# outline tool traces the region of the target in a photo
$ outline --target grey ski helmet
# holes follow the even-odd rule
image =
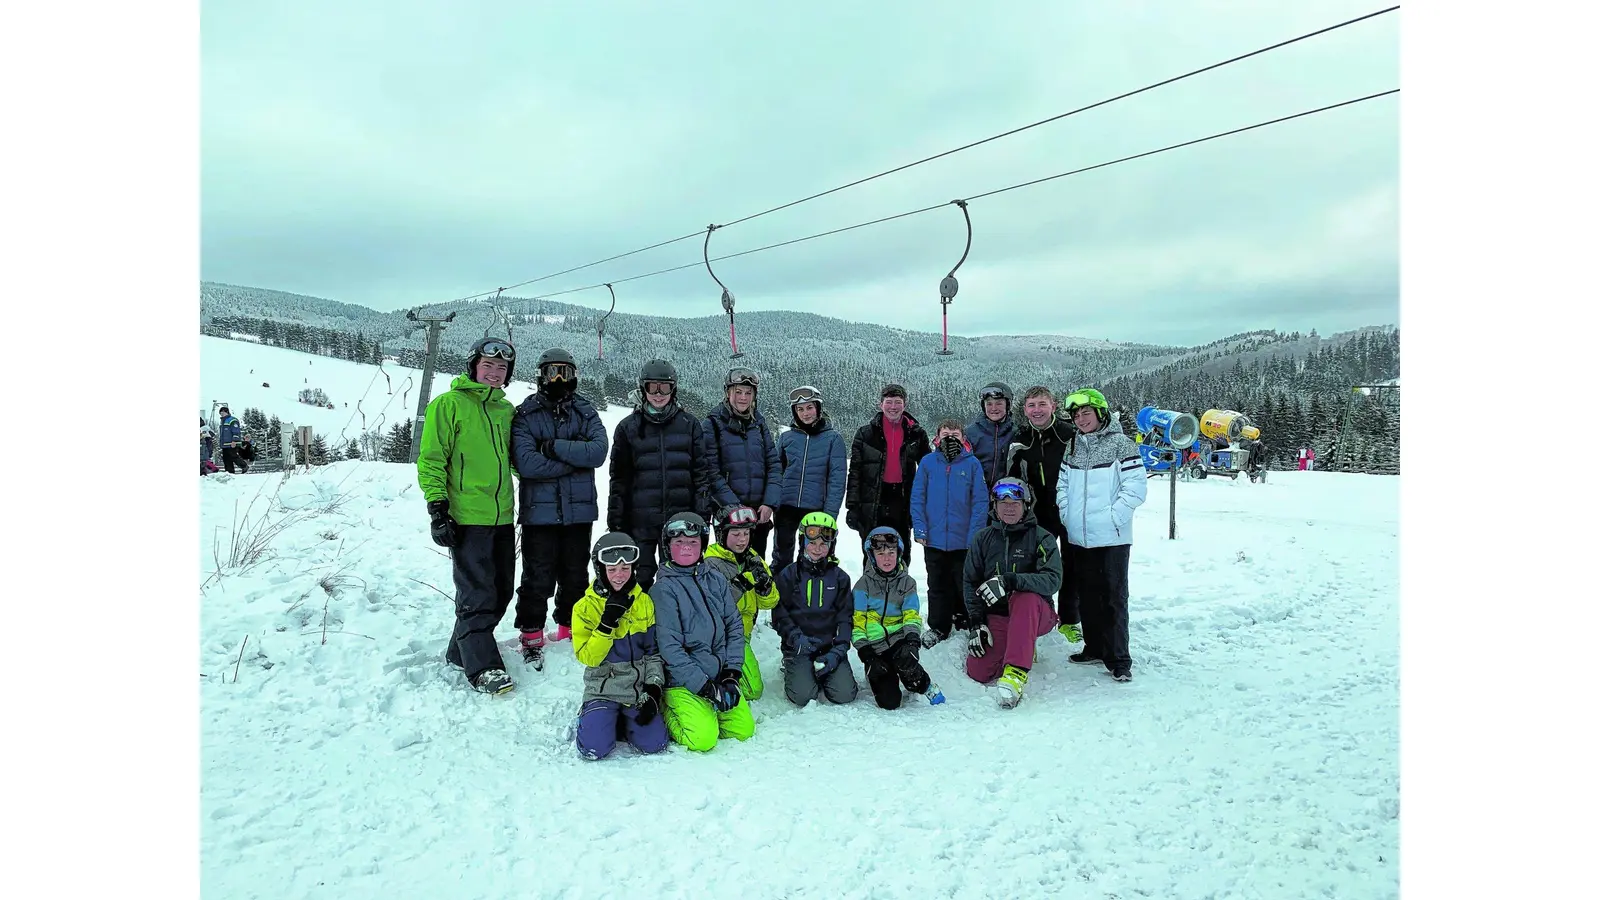
[[[509,341],[491,337],[484,337],[475,342],[470,349],[467,364],[467,376],[476,381],[478,362],[486,356],[503,359],[507,364],[506,384],[510,383],[514,372],[515,350]]]
[[[991,488],[989,492],[992,505],[1002,499],[1014,499],[1019,494],[1026,510],[1032,510],[1034,502],[1033,492],[1025,480],[1014,477],[1006,477],[997,480]]]
[[[992,381],[980,389],[980,405],[990,399],[996,397],[1006,400],[1006,412],[1011,413],[1014,396],[1011,388],[1003,381]]]

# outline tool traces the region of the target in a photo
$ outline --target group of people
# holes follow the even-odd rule
[[[1071,661],[1103,665],[1118,682],[1132,678],[1127,636],[1127,574],[1134,509],[1145,499],[1145,478],[1137,448],[1113,423],[1105,398],[1091,388],[1067,396],[1068,427],[1049,388],[1033,387],[1023,394],[1023,423],[1014,423],[1010,387],[997,381],[982,388],[973,422],[941,421],[932,439],[908,410],[904,385],[883,385],[878,414],[855,431],[849,450],[826,416],[820,390],[802,385],[787,395],[793,420],[777,435],[757,408],[760,377],[743,366],[728,371],[721,404],[702,420],[678,406],[676,367],[658,358],[641,366],[633,409],[608,436],[594,405],[578,391],[577,361],[560,347],[547,350],[536,361],[535,392],[515,408],[504,396],[517,359],[510,342],[486,337],[472,345],[466,371],[426,409],[417,464],[434,542],[451,549],[457,613],[445,655],[478,691],[499,695],[514,688],[493,632],[512,603],[518,531],[523,549],[514,616],[523,660],[541,671],[547,642],[569,640],[586,669],[576,739],[580,754],[598,760],[624,740],[642,752],[659,752],[671,740],[698,752],[755,733],[749,705],[766,687],[750,642],[759,611],[767,609],[781,645],[783,695],[793,704],[853,702],[860,689],[847,656],[854,649],[876,704],[894,710],[910,695],[945,702],[919,654],[963,630],[968,677],[997,685],[1002,708],[1020,703],[1039,639],[1055,628],[1084,648]],[[861,542],[862,574],[853,581],[840,565],[839,513]],[[909,572],[914,544],[927,553],[927,620],[916,580]],[[610,459],[604,534],[589,543],[602,509],[594,472]],[[546,634],[551,594],[555,631]]]
[[[239,474],[247,473],[250,462],[254,460],[254,448],[239,419],[231,414],[228,407],[224,405],[218,408],[218,428],[215,432],[202,415],[200,419],[200,472],[202,476],[220,471],[213,460],[219,443],[222,451],[223,462],[227,472],[233,474],[237,468]]]

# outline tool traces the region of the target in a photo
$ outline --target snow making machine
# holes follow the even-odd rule
[[[1200,436],[1199,423],[1192,414],[1164,410],[1154,406],[1146,406],[1138,412],[1135,421],[1139,451],[1149,478],[1169,472],[1174,466],[1181,466],[1188,450]]]
[[[1244,415],[1233,410],[1210,409],[1202,414],[1199,421],[1199,439],[1195,442],[1185,463],[1185,473],[1190,479],[1199,480],[1212,475],[1224,476],[1236,480],[1241,473],[1249,474],[1252,482],[1257,481],[1257,474],[1249,471],[1250,451],[1244,442],[1257,440],[1262,432]]]

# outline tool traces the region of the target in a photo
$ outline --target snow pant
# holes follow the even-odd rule
[[[683,687],[668,687],[665,693],[666,708],[663,712],[667,730],[672,739],[690,751],[705,752],[714,748],[720,738],[731,738],[743,741],[753,736],[755,723],[747,701],[743,696],[733,709],[718,713],[710,701]]]
[[[775,528],[776,518],[774,513],[774,519],[764,523],[759,523],[750,529],[751,537],[749,548],[759,557],[765,558],[768,545],[768,537]]]
[[[1043,596],[1030,592],[1012,592],[1007,596],[1008,616],[989,614],[986,619],[994,644],[982,657],[967,656],[966,672],[975,682],[986,683],[996,680],[1007,665],[1030,671],[1034,662],[1036,640],[1056,627],[1059,619]]]
[[[967,550],[940,550],[929,546],[924,548],[927,579],[928,615],[925,624],[942,638],[950,637],[952,627],[964,630],[968,628],[963,592],[963,576]]]
[[[236,447],[225,446],[222,449],[223,460],[226,471],[231,474],[235,472],[235,466],[238,466],[239,473],[243,473],[247,470],[247,466],[239,456]]]
[[[542,631],[546,626],[548,600],[555,593],[555,624],[570,628],[573,607],[586,591],[590,578],[590,546],[592,523],[569,525],[521,525],[521,581],[517,593],[515,626],[525,632]]]
[[[625,739],[636,749],[643,753],[655,753],[665,749],[669,741],[664,715],[659,714],[647,724],[638,724],[638,709],[634,706],[622,706],[616,702],[596,699],[585,702],[580,710],[576,739],[580,755],[587,759],[596,760],[606,757],[613,751],[619,739]]]
[[[805,515],[819,510],[784,505],[779,507],[774,516],[774,550],[771,561],[771,570],[774,577],[795,560],[798,527],[801,520]]]
[[[859,523],[862,527],[858,532],[858,547],[862,545],[872,530],[878,527],[890,527],[898,533],[905,548],[904,559],[906,566],[910,567],[913,550],[917,545],[912,541],[910,506],[910,483],[885,483],[880,486],[880,501],[873,521],[863,521]]]
[[[743,662],[739,684],[741,695],[750,700],[759,700],[764,692],[764,684],[756,658],[749,644],[749,637],[747,634]]]
[[[891,710],[898,708],[902,702],[901,686],[914,693],[925,693],[931,683],[930,677],[919,661],[920,640],[914,638],[902,639],[885,652],[875,652],[867,648],[858,648],[858,655],[863,663],[868,684],[878,707]]]
[[[462,667],[470,680],[486,670],[506,668],[493,635],[513,598],[515,567],[515,525],[490,526],[456,524],[457,543],[451,552],[456,598],[456,620],[446,653],[448,662]]]
[[[648,593],[653,585],[654,578],[658,570],[658,556],[664,522],[633,527],[628,529],[628,533],[633,539],[640,550],[640,557],[634,568],[636,582],[642,590]]]
[[[1129,644],[1128,577],[1131,545],[1118,545],[1096,548],[1084,548],[1068,544],[1079,589],[1084,639],[1084,652],[1103,661],[1108,670],[1115,672],[1131,670]]]
[[[824,677],[818,678],[811,659],[785,656],[782,664],[785,693],[789,701],[797,706],[803,707],[820,696],[830,702],[837,704],[848,704],[856,699],[859,688],[848,662],[843,662]]]
[[[1058,527],[1045,526],[1047,530],[1055,537],[1062,556],[1063,574],[1062,585],[1056,596],[1056,610],[1060,622],[1066,624],[1078,624],[1081,620],[1081,603],[1078,589],[1073,572],[1073,557],[1067,550],[1069,544],[1064,526]]]

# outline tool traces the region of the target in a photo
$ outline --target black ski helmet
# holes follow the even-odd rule
[[[536,380],[539,387],[562,395],[569,394],[576,389],[578,367],[576,361],[567,350],[557,347],[553,347],[546,350],[540,357],[536,366]],[[562,382],[552,383],[547,378],[547,366],[563,364],[571,367],[572,377]],[[561,387],[559,393],[552,389],[557,386]]]
[[[515,350],[509,341],[491,337],[484,337],[475,342],[469,350],[466,375],[476,381],[478,362],[485,356],[504,359],[507,364],[506,384],[510,384],[514,372]]]
[[[755,510],[743,504],[738,504],[720,508],[714,515],[712,523],[714,534],[718,543],[726,544],[728,531],[734,527],[739,527],[753,529],[758,523],[758,516]]]
[[[1006,401],[1006,414],[1011,414],[1014,397],[1013,393],[1009,385],[1002,381],[992,381],[980,389],[980,406],[990,398],[998,396]]]
[[[692,512],[679,512],[671,516],[663,527],[660,542],[661,555],[670,562],[670,541],[676,536],[698,536],[700,540],[700,548],[702,556],[709,543],[708,526],[702,517]]]
[[[610,585],[605,573],[605,565],[600,558],[603,551],[630,547],[634,549],[634,564],[636,570],[640,549],[637,544],[628,534],[621,532],[608,532],[599,538],[592,549],[590,556],[597,584],[609,591]]]
[[[537,363],[537,369],[541,370],[548,365],[555,363],[564,363],[576,369],[577,363],[573,356],[565,349],[558,347],[552,347],[543,352]]]
[[[645,393],[645,385],[649,382],[665,382],[673,385],[673,395],[675,400],[678,377],[675,367],[668,361],[658,358],[654,358],[643,363],[639,371],[638,386],[641,396]],[[700,520],[703,527],[704,522]]]

